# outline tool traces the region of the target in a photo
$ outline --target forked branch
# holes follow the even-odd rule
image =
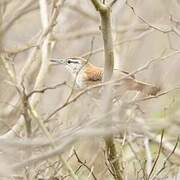
[[[112,4],[106,4],[104,0],[102,4],[99,0],[91,0],[91,1],[96,9],[99,13],[101,18],[101,31],[103,39],[104,47],[104,56],[105,60],[104,67],[104,73],[103,82],[109,81],[111,79],[113,72],[114,66],[114,62],[113,43],[112,33],[111,16],[111,9],[112,5],[117,1],[112,1]],[[114,136],[110,136],[106,138],[105,139],[106,149],[109,163],[111,167],[111,170],[115,180],[121,180],[123,179],[121,170],[119,162],[119,160],[117,157],[117,152],[113,137]],[[104,111],[104,112],[108,112],[112,109],[111,92],[111,86],[109,86],[103,91],[102,96],[105,101],[103,100],[103,104],[105,104]],[[109,116],[108,115],[108,120],[109,120],[113,117]]]

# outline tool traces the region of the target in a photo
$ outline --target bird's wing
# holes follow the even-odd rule
[[[116,85],[122,87],[124,88],[122,89],[133,91],[139,91],[146,95],[156,95],[160,90],[160,88],[155,86],[155,85],[148,83],[143,82],[138,80],[133,76],[128,76],[129,73],[127,72],[123,72],[119,70],[115,70],[113,74],[113,78],[111,79],[116,80],[117,80],[117,81]],[[120,80],[119,82],[118,84],[118,80]]]

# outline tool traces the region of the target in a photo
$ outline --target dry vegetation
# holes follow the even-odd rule
[[[180,4],[179,0],[89,0],[0,0],[0,125],[0,179],[6,180],[66,180],[70,179],[75,180],[158,180],[162,179],[175,180],[180,180],[180,148],[179,144],[180,124],[180,77],[180,59]],[[84,57],[97,66],[104,67],[104,82],[100,84],[81,89],[74,86],[74,80],[63,66],[52,66],[49,61],[51,57],[63,57],[76,56]],[[139,80],[153,84],[161,89],[155,96],[148,96],[138,92],[122,91],[112,100],[112,92],[114,81],[110,80],[114,68],[122,69],[129,72],[128,76],[135,76]],[[97,95],[96,88],[100,89],[101,95]]]

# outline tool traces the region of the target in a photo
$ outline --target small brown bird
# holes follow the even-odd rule
[[[64,59],[56,58],[52,58],[51,61],[54,64],[59,64],[64,65],[66,69],[70,72],[73,77],[76,78],[76,84],[80,87],[84,87],[96,84],[101,82],[103,78],[103,68],[98,67],[92,64],[85,59],[80,57],[71,57]],[[112,78],[112,80],[120,80],[118,84],[118,86],[123,87],[122,89],[134,91],[139,91],[146,95],[156,95],[159,90],[160,89],[153,85],[152,84],[146,83],[136,80],[134,76],[128,76],[128,72],[124,71],[116,70],[114,70]],[[117,85],[117,84],[118,83],[114,84]]]

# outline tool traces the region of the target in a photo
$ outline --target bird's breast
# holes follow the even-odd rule
[[[93,73],[91,74],[86,73],[82,72],[84,73],[79,73],[76,79],[76,84],[80,87],[82,88],[93,85],[100,83],[102,79],[101,74],[100,72]]]

